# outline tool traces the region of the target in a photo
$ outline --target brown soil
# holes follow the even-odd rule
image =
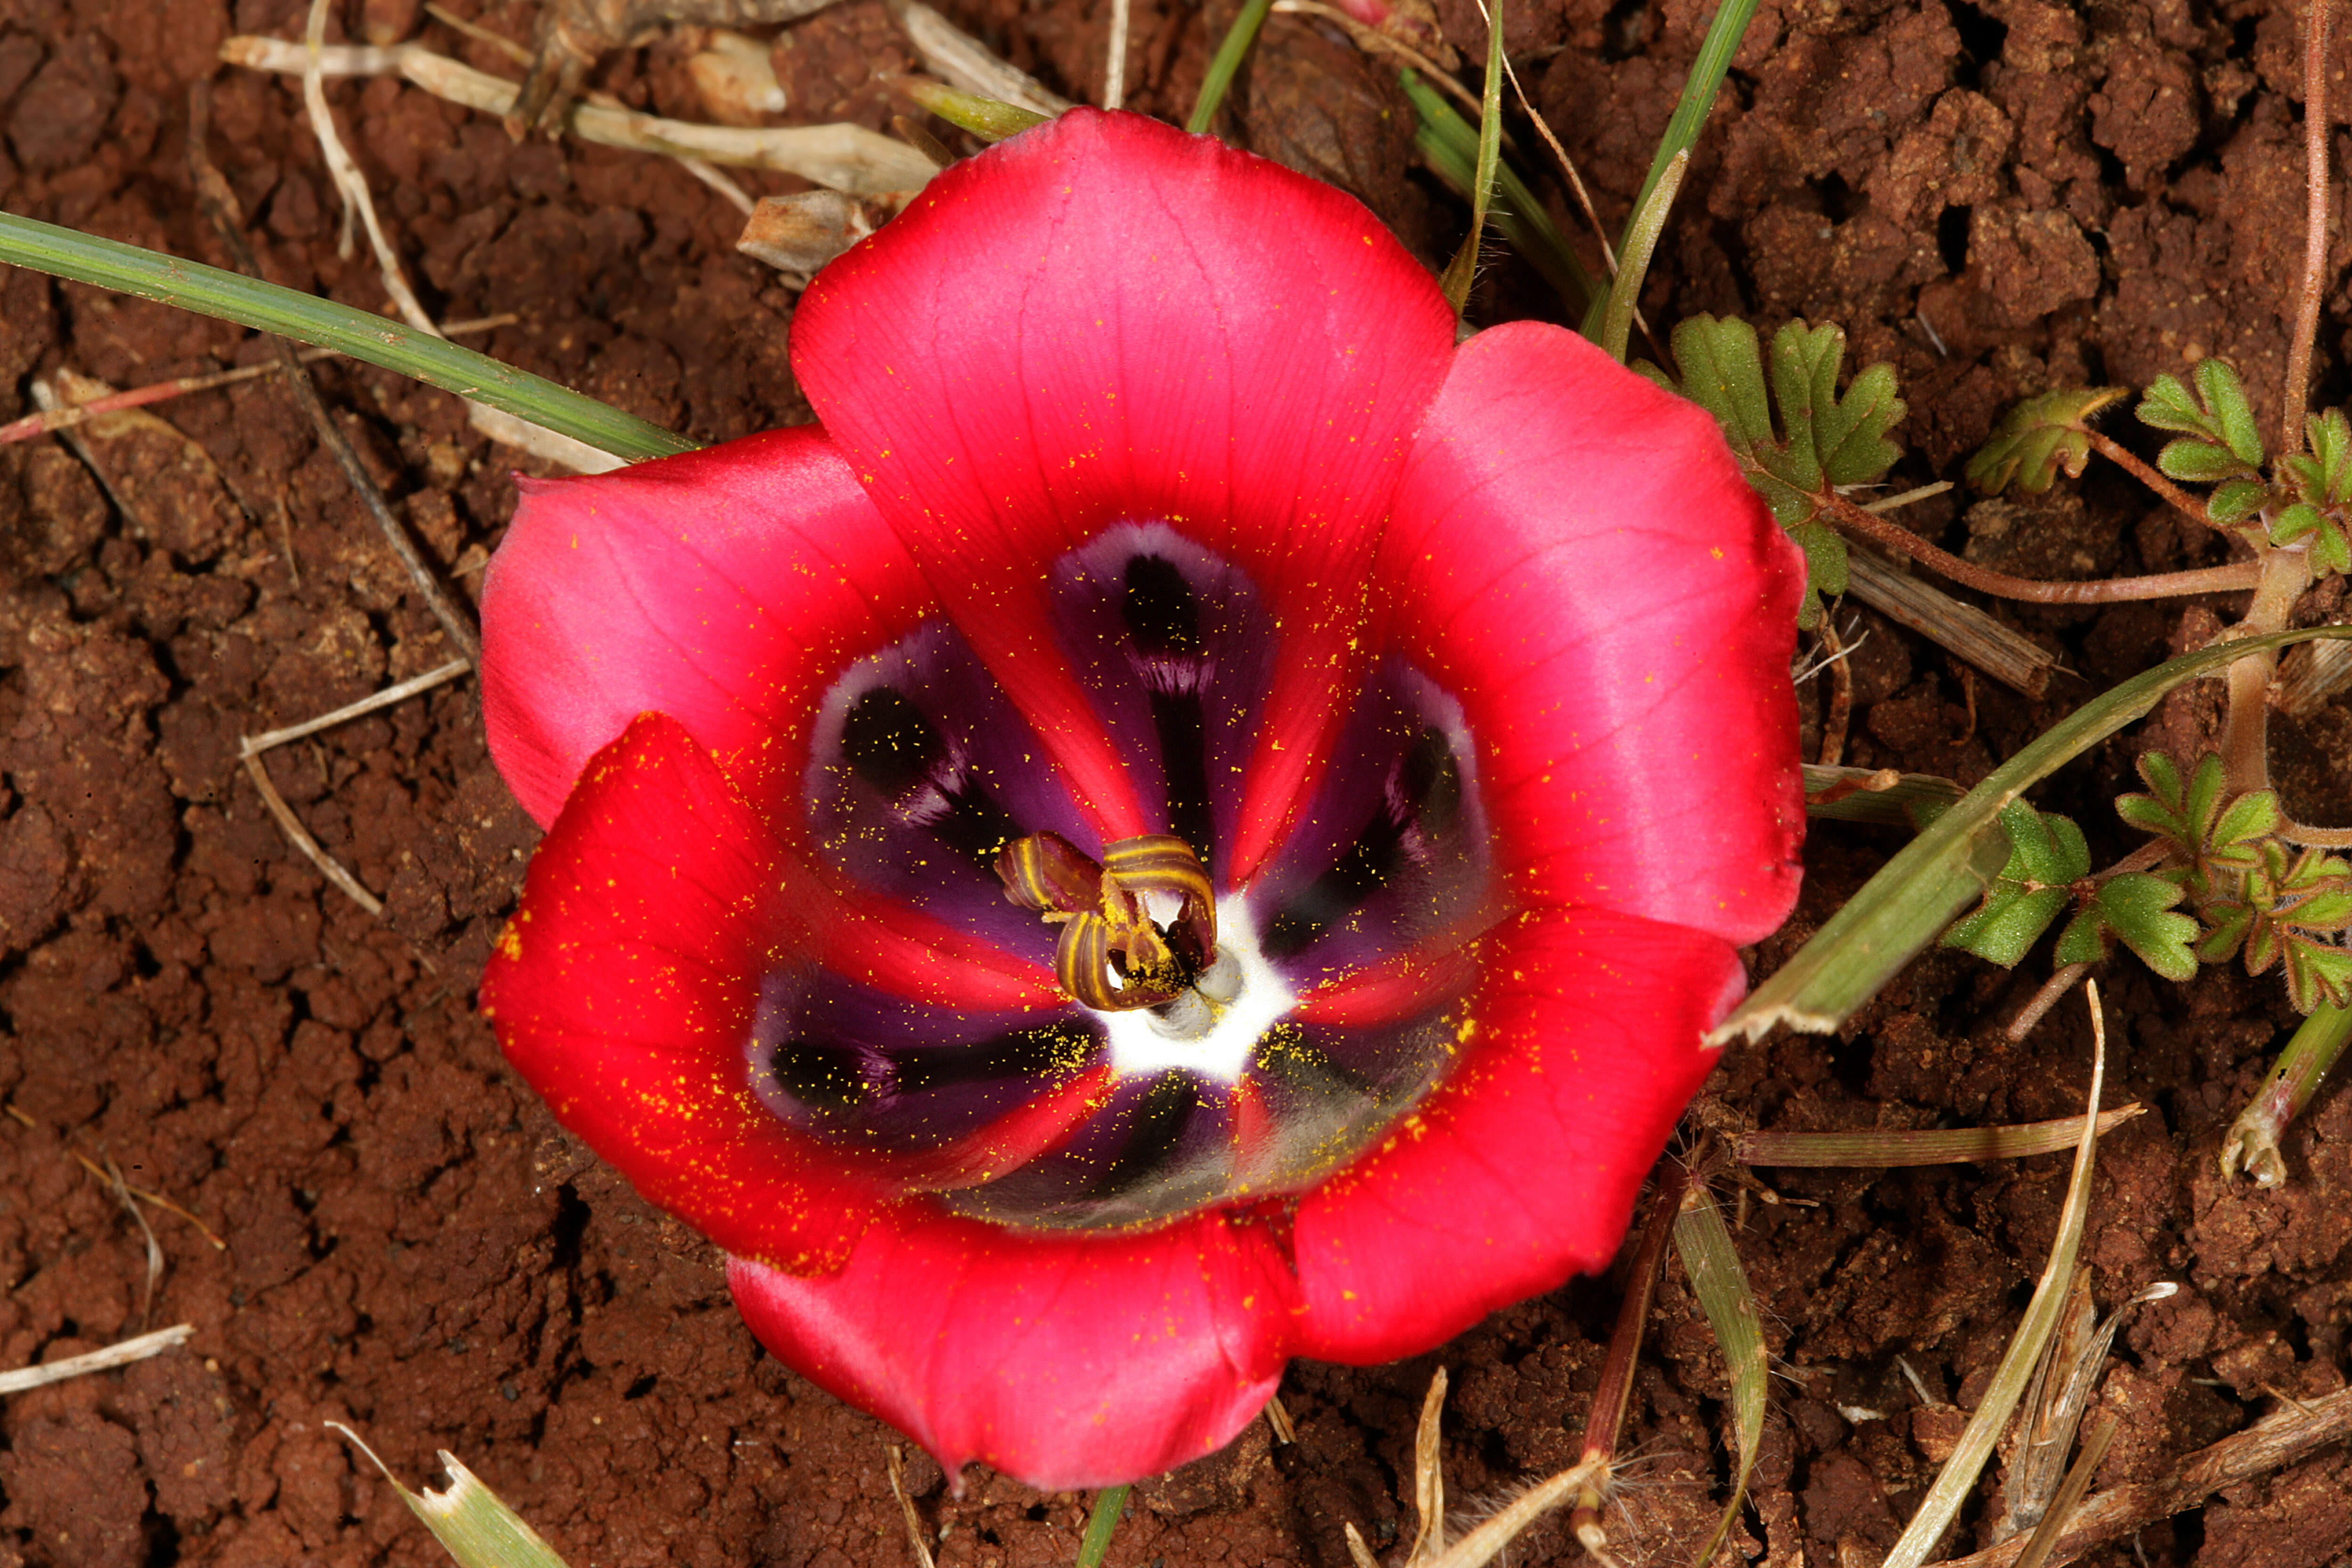
[[[236,763],[237,736],[316,715],[451,654],[286,391],[267,379],[163,405],[165,419],[0,449],[0,1367],[66,1357],[156,1323],[194,1323],[188,1349],[0,1407],[0,1568],[437,1561],[393,1492],[321,1422],[350,1421],[411,1479],[453,1449],[583,1568],[590,1564],[905,1564],[911,1558],[882,1462],[890,1434],[781,1371],[733,1317],[713,1252],[595,1163],[503,1068],[471,989],[536,834],[490,770],[473,691],[462,683],[272,754],[271,776],[313,832],[388,908],[373,921],[289,848]],[[1833,319],[1906,377],[1909,480],[1955,473],[2007,401],[2059,383],[2137,382],[2224,353],[2267,405],[2279,380],[2301,224],[2296,12],[2291,3],[1763,0],[1644,301],[1654,323],[1697,310]],[[2352,1304],[2352,1095],[2325,1097],[2288,1142],[2292,1185],[2265,1194],[2219,1181],[2215,1146],[2292,1021],[2275,985],[2219,973],[2183,992],[2121,961],[2107,982],[2118,1020],[2108,1098],[2152,1106],[2105,1146],[2087,1259],[2103,1305],[2160,1278],[2189,1287],[2133,1322],[2100,1401],[2122,1424],[2101,1483],[2150,1478],[2278,1405],[2344,1386]],[[733,248],[734,210],[659,160],[533,142],[385,79],[332,92],[429,306],[446,319],[514,312],[486,349],[707,440],[806,417],[784,357],[793,295]],[[1781,1376],[1740,1553],[1787,1565],[1875,1563],[1981,1387],[2050,1242],[2064,1171],[2050,1160],[1897,1173],[1765,1172],[1783,1203],[1749,1207],[1739,1237]],[[1345,1563],[1345,1522],[1385,1552],[1409,1534],[1412,1421],[1433,1367],[1449,1366],[1448,1496],[1475,1510],[1573,1458],[1618,1289],[1599,1279],[1507,1311],[1433,1356],[1370,1372],[1298,1364],[1283,1388],[1298,1441],[1272,1447],[1258,1426],[1228,1454],[1143,1489],[1110,1552],[1118,1565]],[[299,32],[294,0],[0,0],[0,202],[8,209],[218,262],[185,172],[186,92],[232,31]],[[1991,1026],[2037,980],[1943,956],[1919,965],[1844,1034],[1732,1052],[1698,1113],[1706,1127],[1931,1126],[2060,1116],[2080,1107],[2089,1052],[2079,1006],[2015,1049]],[[2080,671],[2030,705],[1865,612],[1850,760],[1978,777],[2068,706],[2193,637],[2199,609],[2003,612]],[[1412,161],[1410,111],[1381,66],[1314,23],[1277,16],[1240,89],[1233,138],[1356,189],[1434,263],[1464,218]],[[1631,199],[1710,10],[1698,0],[1530,0],[1511,27],[1522,70],[1614,224]],[[511,508],[510,455],[469,432],[455,400],[373,370],[325,364],[321,389],[428,554],[468,587]],[[1723,1369],[1679,1274],[1670,1271],[1637,1386],[1616,1542],[1632,1563],[1685,1561],[1725,1481]],[[0,419],[24,411],[29,377],[62,367],[126,386],[264,357],[240,330],[17,271],[0,271]],[[211,143],[278,280],[378,308],[373,268],[337,258],[335,201],[289,84],[220,71]],[[2352,1460],[2332,1449],[2087,1559],[2252,1568],[2352,1563]],[[2110,474],[2058,501],[1984,514],[1946,497],[1906,520],[2011,570],[2062,575],[2183,565],[2207,547]],[[980,1473],[960,1501],[919,1456],[908,1479],[944,1564],[992,1568],[1071,1562],[1085,1503]],[[896,106],[871,75],[911,58],[877,0],[845,0],[778,58],[800,117],[887,123]],[[1051,86],[1087,98],[1101,81],[1099,0],[965,0],[948,8]],[[1133,103],[1181,119],[1232,1],[1136,0]],[[2352,816],[2352,725],[2340,708],[2282,736],[2282,767],[2305,817]],[[1885,836],[1824,829],[1798,920],[1758,956],[1776,963],[1885,857]],[[609,59],[599,85],[632,102],[702,118],[675,38]],[[2111,852],[2130,740],[2068,771],[2053,794]],[[165,1268],[151,1302],[139,1231],[80,1152],[192,1210],[221,1238],[151,1206]],[[1556,314],[1532,274],[1507,258],[1489,269],[1474,315]],[[2352,300],[2331,295],[2322,389],[2339,395]],[[2210,733],[2210,700],[2188,696],[2158,722],[2175,747]],[[418,26],[416,0],[367,0],[338,23]],[[1557,1521],[1521,1542],[1522,1563],[1573,1559]],[[483,22],[527,37],[525,0],[485,0]],[[1444,0],[1448,36],[1475,48],[1475,5]],[[425,21],[423,35],[488,69],[499,58]]]

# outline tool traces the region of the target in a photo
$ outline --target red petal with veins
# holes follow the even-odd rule
[[[746,1052],[763,975],[809,960],[820,932],[840,922],[840,911],[676,720],[648,712],[590,761],[556,825],[532,859],[522,901],[484,974],[482,998],[508,1058],[563,1122],[627,1175],[646,1199],[677,1214],[730,1251],[803,1269],[837,1267],[898,1184],[835,1149],[822,1148],[779,1122],[750,1089]],[[984,969],[952,984],[957,995],[988,994],[1005,976]],[[1052,977],[1040,969],[1034,990],[1051,999]]]
[[[1255,574],[1286,626],[1284,652],[1248,779],[1232,879],[1245,883],[1311,790],[1360,661],[1363,589],[1405,447],[1447,365],[1454,323],[1430,278],[1358,202],[1272,163],[1135,116],[1078,110],[943,173],[898,220],[820,273],[793,320],[793,363],[814,405],[992,672],[1041,732],[1077,797],[1091,804],[1106,840],[1157,829],[1051,636],[1037,567],[1115,521],[1163,520]]]
[[[1301,1200],[1293,1237],[1306,1308],[1297,1353],[1361,1365],[1417,1353],[1467,1328],[1487,1312],[1556,1287],[1574,1273],[1603,1268],[1616,1251],[1641,1185],[1680,1112],[1716,1059],[1699,1042],[1745,988],[1737,952],[1714,936],[1603,910],[1533,910],[1482,942],[1483,982],[1468,1005],[1472,1047],[1454,1076],[1349,1168]]]
[[[1267,1229],[1213,1212],[1143,1235],[1019,1236],[980,1223],[923,1211],[910,1203],[898,1220],[869,1229],[840,1272],[807,1279],[736,1259],[728,1272],[739,1310],[769,1350],[815,1384],[904,1430],[937,1457],[950,1477],[976,1459],[1048,1491],[1115,1484],[1161,1472],[1220,1448],[1259,1410],[1279,1384],[1297,1290]]]
[[[1384,548],[1380,578],[1398,645],[1462,703],[1479,746],[1487,804],[1512,890],[1530,906],[1598,905],[1751,942],[1777,928],[1795,902],[1804,818],[1790,667],[1803,558],[1742,478],[1708,414],[1620,367],[1585,340],[1549,325],[1513,322],[1465,342],[1419,437]]]
[[[822,432],[801,426],[591,478],[521,481],[522,500],[483,587],[483,711],[492,753],[508,784],[541,824],[552,823],[583,765],[642,711],[657,709],[677,718],[717,758],[730,778],[797,841],[799,815],[776,809],[797,787],[805,763],[809,721],[824,690],[846,664],[904,632],[931,603],[911,562]]]

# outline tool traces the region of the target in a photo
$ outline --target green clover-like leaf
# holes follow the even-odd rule
[[[1987,443],[1967,464],[1966,478],[1988,492],[1997,494],[2012,484],[2021,490],[2034,494],[2048,489],[2062,468],[2070,478],[2082,475],[2090,453],[2088,425],[2092,416],[2127,395],[2125,387],[2056,390],[2030,398],[2009,409]]]
[[[1671,332],[1672,352],[1682,377],[1681,392],[1716,416],[1732,447],[1750,462],[1756,448],[1775,443],[1762,367],[1760,347],[1755,329],[1745,321],[1700,315],[1682,321]]]
[[[2026,953],[2069,901],[2073,885],[2089,873],[2089,847],[2077,826],[2063,816],[2039,813],[2021,800],[2003,809],[2000,819],[2011,845],[2011,855],[1978,910],[1948,929],[1942,944],[1965,949],[2004,967],[2013,967]]]
[[[2174,981],[2185,981],[2194,976],[2200,962],[2191,946],[2200,933],[2198,920],[2174,910],[2183,896],[2183,889],[2168,880],[2142,873],[2123,873],[2103,881],[2090,908],[2083,911],[2120,940],[2153,971]],[[2079,961],[2065,956],[2062,948],[2060,963]]]
[[[2294,476],[2305,500],[2322,505],[2341,505],[2352,500],[2352,424],[2341,410],[2332,408],[2305,418],[2311,454],[2296,454],[2282,460],[2282,467]]]

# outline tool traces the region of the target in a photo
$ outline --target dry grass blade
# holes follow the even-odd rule
[[[935,1568],[935,1562],[925,1536],[922,1521],[905,1488],[903,1450],[895,1443],[887,1447],[887,1473],[891,1490],[901,1510],[911,1551],[921,1568]]]
[[[1899,571],[1870,551],[1855,547],[1849,550],[1850,587],[1853,596],[2029,697],[2043,696],[2057,663],[2056,657],[1985,613]]]
[[[1343,1522],[1344,1537],[1355,1568],[1381,1568],[1379,1562],[1364,1541],[1360,1531],[1352,1521]]]
[[[1582,1461],[1525,1491],[1458,1540],[1442,1554],[1423,1564],[1421,1568],[1482,1568],[1502,1553],[1510,1542],[1544,1514],[1580,1494],[1597,1489],[1608,1474],[1606,1459]]]
[[[328,1421],[323,1426],[342,1435],[366,1455],[418,1519],[464,1568],[566,1568],[562,1560],[539,1534],[450,1453],[443,1449],[436,1455],[452,1480],[446,1491],[412,1493],[362,1439],[341,1422]]]
[[[242,763],[263,802],[291,843],[335,886],[373,918],[382,918],[383,906],[311,837],[270,780],[260,755],[247,753]]]
[[[2086,1267],[2078,1269],[2075,1297],[2070,1297],[2067,1320],[2029,1400],[2015,1459],[2003,1483],[2004,1518],[1995,1534],[1996,1541],[2045,1527],[2052,1513],[2068,1510],[2079,1500],[2064,1501],[2072,1474],[2061,1474],[2117,1332],[2140,1305],[2175,1296],[2180,1288],[2173,1281],[2158,1281],[2129,1298],[2102,1322],[2094,1321]]]
[[[1990,1384],[1950,1456],[1881,1568],[1919,1568],[1943,1536],[1975,1486],[2055,1328],[2065,1288],[2072,1279],[2085,1225],[2096,1146],[2099,1100],[2104,1085],[2105,1046],[2105,1022],[2095,981],[2086,984],[2094,1033],[2094,1058],[2088,1102],[2053,1252],[2020,1325],[2005,1351]]]
[[[1424,1397],[1416,1433],[1414,1489],[1419,1525],[1414,1542],[1406,1560],[1406,1568],[1415,1568],[1438,1557],[1444,1550],[1444,1499],[1440,1446],[1442,1410],[1450,1380],[1444,1367],[1436,1369]]]
[[[1074,105],[1005,61],[921,0],[900,0],[890,8],[929,70],[964,91],[1019,107],[1049,118],[1066,111]]]
[[[1277,1394],[1270,1397],[1265,1408],[1265,1414],[1275,1442],[1286,1445],[1296,1444],[1297,1431],[1295,1424],[1286,1406]]]
[[[140,1335],[100,1350],[44,1364],[0,1372],[0,1395],[7,1395],[142,1361],[185,1342],[194,1331],[192,1324],[184,1323]]]
[[[2158,1480],[2123,1485],[2091,1498],[2063,1529],[2054,1562],[2064,1563],[2128,1531],[2198,1505],[2217,1491],[2298,1461],[2323,1447],[2352,1436],[2352,1388],[2313,1401],[2289,1406],[2191,1456],[2175,1472]],[[1944,1561],[1935,1568],[2014,1568],[2030,1543],[2028,1538],[2018,1538],[1963,1557]]]
[[[1748,1166],[1889,1168],[2019,1158],[2072,1149],[2080,1140],[2083,1124],[2079,1117],[2041,1122],[1965,1129],[1832,1132],[1753,1131],[1740,1135],[1734,1143],[1735,1158]],[[2147,1108],[2136,1102],[2100,1113],[2097,1131],[2101,1137]]]
[[[2104,1458],[2115,1435],[2116,1424],[2113,1417],[2105,1418],[2094,1430],[2059,1489],[2048,1512],[2018,1560],[2016,1568],[2046,1568],[2068,1521],[2078,1510],[2090,1481]]]
[[[919,153],[878,132],[848,123],[757,129],[702,125],[583,103],[568,110],[564,128],[586,142],[676,156],[700,157],[718,163],[775,169],[856,195],[877,195],[919,189],[934,171]],[[382,48],[332,45],[320,51],[320,70],[329,76],[398,75],[436,96],[488,113],[503,116],[514,103],[517,86],[417,46],[403,44]],[[299,76],[306,67],[302,46],[264,37],[240,36],[222,45],[221,59],[249,68]]]
[[[2289,718],[2307,720],[2337,693],[2352,687],[2352,641],[2326,640],[2305,644],[2292,650],[2284,659],[2275,690],[2277,705]]]
[[[1707,1542],[1691,1560],[1695,1568],[1709,1563],[1737,1521],[1761,1444],[1767,1401],[1768,1364],[1759,1313],[1731,1236],[1711,1191],[1703,1183],[1692,1184],[1674,1224],[1674,1239],[1694,1292],[1707,1317],[1725,1363],[1730,1386],[1737,1461],[1731,1495]]]
[[[455,659],[337,710],[299,723],[241,739],[239,755],[249,758],[279,745],[323,731],[417,695],[467,673],[473,667],[467,660]]]
[[[226,1251],[226,1245],[200,1218],[184,1207],[160,1194],[123,1182],[122,1190],[140,1201],[177,1215],[191,1224],[216,1251]],[[74,1158],[94,1175],[111,1181],[121,1179],[119,1171],[110,1173],[79,1151],[73,1151]],[[8,1110],[28,1127],[38,1125],[26,1118],[12,1106]]]

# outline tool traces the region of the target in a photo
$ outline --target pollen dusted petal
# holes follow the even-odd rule
[[[482,999],[509,1059],[565,1123],[618,1167],[647,1199],[678,1215],[729,1249],[804,1269],[837,1266],[892,1186],[770,1115],[749,1088],[745,1049],[757,1013],[761,975],[813,957],[815,932],[837,925],[823,893],[678,722],[656,712],[643,716],[593,759],[531,864],[521,905],[485,973]],[[943,988],[972,995],[1002,983],[992,972]]]
[[[929,602],[914,565],[822,431],[799,426],[582,479],[521,479],[522,501],[487,575],[483,596],[485,721],[494,759],[519,799],[543,826],[553,821],[583,765],[643,710],[663,710],[681,721],[762,812],[779,823],[794,815],[780,809],[800,781],[815,700],[847,662],[905,632]]]
[[[1024,1236],[929,1211],[916,1199],[892,1223],[869,1229],[842,1270],[818,1279],[733,1259],[728,1274],[739,1310],[772,1352],[819,1385],[896,1425],[929,1448],[952,1479],[976,1459],[1048,1491],[1091,1488],[1157,1474],[1216,1450],[1253,1417],[1278,1385],[1297,1292],[1268,1227],[1211,1212],[1150,1233],[1084,1237]]]
[[[1485,762],[1488,805],[1512,891],[1528,905],[1598,905],[1752,942],[1777,927],[1795,902],[1804,820],[1789,667],[1803,560],[1738,472],[1710,416],[1622,368],[1587,342],[1553,326],[1519,322],[1487,330],[1465,344],[1420,436],[1384,548],[1381,576],[1400,648],[1462,701]]]
[[[1295,1225],[1297,1266],[1306,1303],[1297,1353],[1363,1365],[1419,1352],[1469,1327],[1488,1311],[1556,1287],[1573,1273],[1604,1268],[1618,1247],[1638,1191],[1683,1108],[1716,1059],[1700,1040],[1741,993],[1745,981],[1736,950],[1713,936],[1609,911],[1533,910],[1486,940],[1465,1058],[1449,1079],[1349,1168],[1301,1201]]]
[[[1286,642],[1234,847],[1235,879],[1246,882],[1309,792],[1360,665],[1363,587],[1405,447],[1448,362],[1454,322],[1428,274],[1352,198],[1268,163],[1139,117],[1077,110],[944,173],[892,224],[819,274],[793,321],[793,366],[820,416],[982,657],[1040,731],[1108,840],[1151,831],[1149,814],[1051,634],[1052,608],[1036,568],[1115,523],[1164,521],[1255,574],[1284,626]]]

